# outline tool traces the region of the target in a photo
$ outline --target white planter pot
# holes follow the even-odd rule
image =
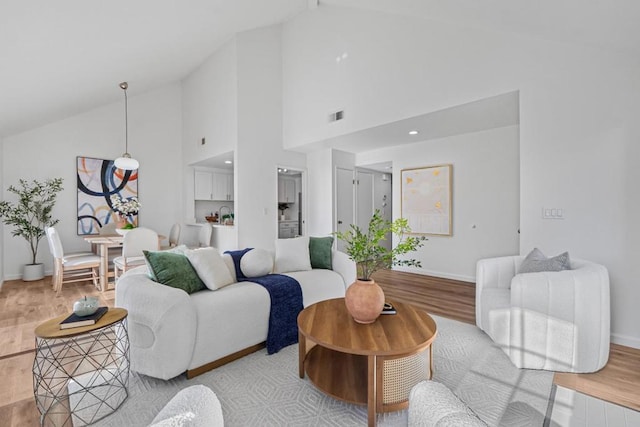
[[[23,271],[23,275],[22,280],[25,281],[33,281],[40,280],[44,278],[44,264],[40,263],[38,264],[30,264],[24,265]]]

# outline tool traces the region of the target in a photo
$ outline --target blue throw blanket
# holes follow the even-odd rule
[[[226,251],[233,259],[238,281],[250,281],[262,285],[270,294],[270,312],[267,339],[266,343],[268,354],[273,354],[285,347],[298,342],[297,316],[303,308],[302,290],[298,281],[290,277],[278,274],[269,274],[264,276],[248,278],[243,274],[240,268],[240,258],[251,249],[235,251]]]

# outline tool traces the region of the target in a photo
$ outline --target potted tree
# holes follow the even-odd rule
[[[357,274],[357,280],[346,290],[345,301],[348,310],[357,323],[371,323],[375,321],[382,311],[384,304],[384,294],[381,288],[371,279],[371,275],[377,270],[394,266],[408,266],[421,267],[420,261],[413,259],[405,259],[400,256],[414,251],[423,246],[426,239],[424,236],[406,236],[411,232],[407,219],[399,218],[392,222],[383,218],[379,210],[376,210],[369,223],[367,230],[363,231],[357,225],[351,224],[350,230],[343,232],[335,232],[336,237],[345,242],[345,251],[356,264]],[[390,249],[380,244],[390,232],[398,238],[397,244]]]
[[[45,228],[56,225],[60,220],[52,218],[52,210],[55,204],[57,195],[62,189],[62,178],[53,178],[41,182],[34,180],[29,182],[20,178],[18,187],[11,185],[8,189],[9,193],[14,193],[18,198],[18,202],[0,201],[0,216],[5,224],[13,227],[12,235],[23,237],[29,244],[32,256],[31,263],[24,266],[23,277],[24,281],[41,280],[44,276],[44,265],[37,262],[37,257],[40,241],[45,234]]]

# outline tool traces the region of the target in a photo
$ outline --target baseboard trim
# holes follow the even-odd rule
[[[637,349],[640,349],[640,338],[633,337],[625,335],[613,333],[611,335],[611,342],[617,344]]]
[[[475,283],[475,277],[442,272],[423,269],[424,268],[400,267],[394,267],[393,270],[401,271],[405,272],[431,276],[449,279],[462,281],[466,282]]]
[[[211,362],[196,368],[186,371],[187,379],[191,379],[197,376],[214,369],[241,358],[247,355],[258,351],[266,347],[266,342],[260,343],[224,357],[215,361]]]
[[[18,273],[20,274],[12,274],[5,276],[2,283],[13,280],[22,280],[22,273]],[[52,276],[53,272],[54,271],[45,270],[44,275],[45,273],[45,277],[50,276]]]

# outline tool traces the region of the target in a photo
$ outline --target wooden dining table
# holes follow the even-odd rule
[[[109,248],[115,248],[122,247],[124,237],[120,235],[96,235],[84,237],[84,240],[91,244],[93,252],[97,253],[100,257],[99,277],[100,289],[103,292],[108,289],[109,277]]]
[[[91,235],[83,239],[92,245],[92,250],[100,256],[99,278],[100,290],[103,292],[109,289],[109,278],[114,276],[113,272],[109,272],[109,249],[114,248],[122,248],[124,236],[120,235]],[[166,236],[158,235],[159,244],[158,249],[160,248],[160,241],[166,239]]]

